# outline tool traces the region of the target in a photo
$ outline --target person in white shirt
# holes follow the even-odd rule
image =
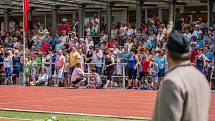
[[[18,41],[17,37],[14,37],[13,42],[13,47],[16,48],[20,46]]]
[[[108,40],[107,32],[103,31],[101,33],[100,43],[105,42],[109,41]]]
[[[94,43],[92,37],[91,38],[90,33],[86,33],[85,43],[86,45],[86,52],[88,52],[89,51],[91,46],[94,46]]]
[[[46,84],[48,80],[48,75],[46,74],[46,70],[43,68],[42,68],[39,75],[38,79],[35,84],[35,86],[39,86],[46,85]]]
[[[86,81],[86,80],[85,76],[84,78],[85,74],[83,70],[82,68],[81,70],[81,64],[79,63],[77,63],[75,68],[72,74],[71,79],[71,87],[78,88],[78,85]]]
[[[120,27],[119,31],[121,32],[119,32],[121,37],[125,35],[126,33],[127,26],[125,24],[121,24]]]
[[[132,36],[128,36],[128,42],[124,44],[128,45],[128,49],[130,52],[131,47],[132,49],[133,43],[133,37]]]
[[[157,41],[163,41],[163,40],[165,36],[163,33],[163,29],[161,28],[159,28],[158,31],[157,37]]]
[[[11,54],[11,51],[7,51],[5,54],[4,61],[3,60],[3,65],[5,70],[6,78],[4,83],[7,84],[13,83],[12,82],[12,74],[13,62]]]
[[[186,28],[185,33],[182,35],[190,39],[192,36],[193,35],[189,32],[189,28]]]
[[[116,26],[117,25],[112,25],[111,36],[113,36],[118,37],[119,35],[119,31]]]
[[[195,25],[195,28],[192,34],[192,36],[193,36],[197,37],[201,32],[202,34],[202,30],[201,30],[199,25]]]
[[[66,34],[66,30],[63,30],[62,35],[60,38],[61,39],[63,44],[67,43],[66,42],[66,38],[68,37]]]
[[[126,33],[128,35],[133,35],[134,34],[134,30],[132,28],[131,24],[128,24],[128,27]]]
[[[102,73],[102,66],[103,54],[102,49],[101,51],[97,45],[95,48],[95,51],[93,53],[93,59],[92,60],[96,63],[95,68],[96,68],[96,72],[100,74]]]

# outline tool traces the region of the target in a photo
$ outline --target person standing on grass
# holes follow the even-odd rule
[[[207,80],[203,74],[194,67],[192,65],[190,61],[190,39],[186,38],[181,34],[177,32],[171,32],[168,39],[167,46],[167,60],[169,65],[169,69],[165,77],[158,93],[155,107],[153,115],[152,121],[208,121],[208,112],[210,101],[211,94]]]
[[[56,59],[56,76],[57,74],[55,86],[61,86],[59,85],[62,81],[63,73],[65,63],[66,59],[65,61],[65,56],[63,55],[63,51],[61,50],[58,51],[59,54]]]

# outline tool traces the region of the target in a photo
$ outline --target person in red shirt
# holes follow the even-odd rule
[[[115,37],[112,37],[106,44],[106,48],[113,48],[118,46],[118,43]]]
[[[41,49],[43,53],[44,52],[47,52],[49,48],[49,45],[47,41],[45,40],[43,40],[43,44]]]
[[[191,55],[190,59],[191,63],[195,63],[195,60],[198,54],[198,50],[196,46],[194,45],[196,44],[192,44],[191,47]]]
[[[147,58],[145,54],[142,58],[141,65],[141,71],[139,75],[138,81],[141,85],[142,79],[144,76],[144,82],[146,80],[148,75],[149,75],[149,68],[151,63],[150,58],[150,57]]]

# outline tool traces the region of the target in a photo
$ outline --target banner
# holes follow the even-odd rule
[[[27,16],[29,8],[28,1],[29,0],[23,0],[23,19],[24,31],[27,32],[28,32],[28,21]]]

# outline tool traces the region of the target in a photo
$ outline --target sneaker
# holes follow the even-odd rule
[[[132,88],[138,90],[138,89],[139,88],[135,86],[135,87]]]
[[[79,86],[75,86],[72,88],[77,89],[79,88]]]
[[[132,89],[132,87],[130,86],[128,86],[127,89]]]

